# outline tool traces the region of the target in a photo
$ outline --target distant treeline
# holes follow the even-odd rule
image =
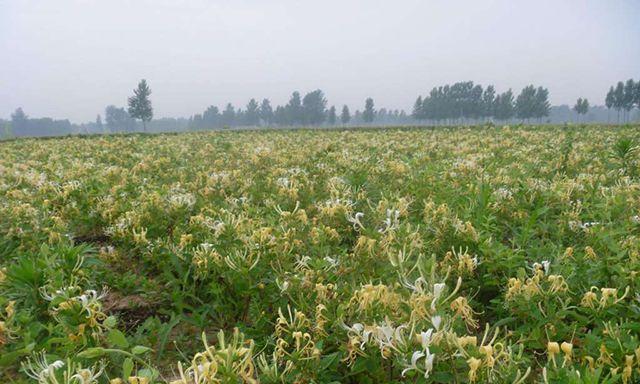
[[[625,82],[619,81],[615,87],[611,86],[605,98],[605,104],[608,109],[614,108],[617,113],[617,121],[620,121],[620,115],[622,111],[622,121],[628,121],[631,117],[630,113],[634,107],[636,108],[640,108],[640,81],[634,81],[633,79],[629,79]]]
[[[339,124],[359,125],[376,121],[378,124],[391,125],[409,124],[412,120],[404,110],[388,110],[384,108],[376,110],[372,99],[366,99],[363,111],[357,110],[352,114],[347,105],[343,105],[339,112],[335,106],[327,107],[327,101],[321,89],[307,93],[303,98],[298,91],[293,92],[287,104],[272,107],[270,100],[265,98],[259,104],[254,98],[250,99],[244,109],[240,108],[237,109],[229,102],[221,112],[217,106],[210,106],[201,114],[196,114],[189,119],[189,128],[194,129],[203,129],[246,126],[332,126]]]
[[[11,122],[4,122],[5,129],[0,133],[9,134],[15,136],[42,136],[49,135],[53,136],[58,135],[66,135],[73,131],[73,127],[69,120],[56,120],[49,118],[30,118],[23,112],[22,108],[18,108],[11,116]]]
[[[160,118],[146,122],[147,132],[179,132],[193,130],[223,129],[234,127],[342,126],[383,125],[394,126],[454,124],[472,124],[490,121],[505,123],[525,122],[532,120],[540,123],[589,122],[611,123],[640,120],[640,112],[635,108],[640,108],[640,82],[630,79],[611,87],[606,95],[605,106],[589,106],[588,100],[580,98],[572,108],[567,105],[550,106],[548,89],[531,85],[524,87],[516,97],[511,89],[498,94],[492,84],[486,87],[469,81],[435,87],[425,96],[418,96],[409,115],[404,110],[376,109],[372,98],[366,99],[362,108],[352,113],[346,104],[338,110],[335,106],[327,107],[327,100],[321,90],[315,90],[302,96],[299,92],[293,92],[287,104],[273,107],[269,99],[264,99],[260,102],[253,98],[241,109],[228,102],[221,111],[217,106],[210,106],[200,113],[187,118]],[[111,105],[105,107],[104,120],[98,114],[95,121],[81,124],[73,124],[66,120],[56,120],[49,118],[30,118],[20,107],[13,113],[10,120],[0,120],[0,137],[49,136],[143,131],[143,124],[131,117],[127,109]]]
[[[433,88],[426,97],[418,96],[413,109],[412,116],[417,120],[426,120],[438,123],[445,122],[450,124],[466,120],[481,121],[488,119],[494,119],[500,121],[506,121],[516,117],[523,120],[528,120],[532,118],[541,120],[550,114],[550,104],[548,100],[549,93],[547,88],[530,86],[525,87],[515,99],[511,89],[497,95],[494,86],[490,85],[484,89],[480,84],[475,84],[471,81],[467,81]]]

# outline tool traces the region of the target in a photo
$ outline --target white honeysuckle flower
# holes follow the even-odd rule
[[[307,269],[309,268],[308,263],[310,260],[311,262],[311,257],[304,255],[306,256],[299,257],[294,264],[294,267],[296,270]]]
[[[550,265],[551,264],[550,261],[544,260],[543,262],[542,260],[542,265],[545,272],[546,275],[549,271]]]
[[[339,265],[339,261],[337,259],[329,257],[330,256],[325,256],[324,259],[329,265],[324,269],[330,269],[335,268]]]
[[[441,316],[437,315],[430,318],[433,326],[436,331],[439,330],[442,320]]]
[[[424,376],[426,380],[427,379],[433,369],[435,354],[430,353],[429,349],[428,348],[425,352],[425,372]]]
[[[428,287],[428,283],[426,281],[423,277],[418,277],[413,284],[408,282],[403,278],[401,278],[401,281],[404,286],[408,288],[417,293],[423,293],[425,292],[427,287]]]
[[[57,360],[49,364],[44,351],[30,358],[27,359],[27,362],[22,364],[25,374],[39,383],[57,383],[57,380],[55,376],[55,371],[64,367],[65,363],[61,360]]]
[[[282,281],[278,278],[276,280],[276,284],[282,293],[286,291],[288,288],[290,284],[288,280]]]
[[[101,364],[99,369],[94,373],[95,366],[93,369],[79,369],[76,374],[70,377],[70,383],[72,383],[74,379],[77,379],[80,384],[91,384],[96,383],[98,378],[103,374],[104,370],[104,366]]]
[[[431,309],[434,310],[436,309],[436,304],[438,300],[441,296],[443,292],[446,285],[445,283],[435,283],[433,287],[433,292],[434,296],[431,302]]]
[[[378,332],[379,330],[378,340],[381,346],[390,345],[393,338],[394,333],[394,329],[388,325],[385,325],[387,324],[377,327]]]
[[[434,301],[438,299],[441,295],[446,285],[445,283],[437,283],[435,284],[434,285]]]
[[[431,328],[426,331],[422,331],[420,334],[420,339],[423,349],[425,349],[429,348],[431,341],[432,335],[434,330],[435,329]]]
[[[412,370],[416,370],[418,369],[417,365],[417,361],[421,358],[425,356],[425,353],[421,351],[416,351],[412,353],[411,364],[404,369],[401,373],[401,376],[404,377],[406,373]]]
[[[364,227],[362,223],[361,222],[361,218],[364,217],[364,213],[360,212],[357,212],[354,217],[347,216],[347,220],[353,224],[353,228],[356,230],[359,228],[364,229]]]

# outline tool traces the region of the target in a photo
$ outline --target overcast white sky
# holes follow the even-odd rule
[[[321,87],[332,105],[348,104],[352,109],[361,108],[366,97],[373,96],[377,107],[410,109],[418,94],[426,94],[433,86],[465,80],[495,85],[499,92],[510,87],[517,91],[529,83],[549,87],[552,104],[573,103],[577,97],[588,97],[593,104],[601,104],[608,87],[616,81],[631,78],[640,79],[640,0],[459,0],[397,0],[391,1],[349,0],[236,0],[232,1],[124,0],[0,0],[0,117],[7,117],[20,105],[30,117],[68,118],[75,122],[94,120],[107,104],[123,105],[140,78],[146,78],[151,86],[155,117],[190,116],[213,104],[222,107],[228,101],[244,107],[249,98],[270,98],[273,104],[285,103],[293,89],[303,93]]]

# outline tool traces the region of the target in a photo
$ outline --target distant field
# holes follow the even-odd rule
[[[0,382],[81,383],[371,383],[428,382],[525,383],[640,382],[640,126],[625,126],[399,129],[347,131],[259,131],[26,139],[0,143]]]

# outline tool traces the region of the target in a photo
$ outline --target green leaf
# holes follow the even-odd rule
[[[333,363],[337,361],[341,355],[340,352],[334,352],[323,357],[321,361],[320,368],[321,371],[326,369],[330,367]]]
[[[122,369],[122,373],[123,371],[122,377],[127,378],[130,376],[133,371],[134,365],[133,360],[130,358],[126,358],[123,362]]]
[[[4,367],[9,366],[14,364],[14,363],[19,357],[30,354],[33,350],[36,344],[32,343],[23,348],[15,351],[4,353],[0,356],[0,367]]]
[[[146,377],[152,380],[156,378],[158,376],[158,372],[154,369],[154,370],[146,368],[144,369],[142,369],[137,372],[137,376],[142,377]]]
[[[107,340],[111,346],[121,348],[123,349],[128,348],[129,344],[125,335],[120,331],[116,329],[112,329],[108,334],[107,336]]]
[[[151,348],[145,346],[141,346],[140,345],[133,347],[131,351],[134,355],[138,355],[143,354],[152,350]]]
[[[103,325],[108,328],[113,328],[116,326],[117,322],[117,321],[116,317],[112,316],[108,316],[103,322]]]
[[[94,348],[89,348],[85,350],[78,353],[77,357],[90,359],[102,356],[106,354],[106,350],[104,348],[100,347],[92,347]]]

